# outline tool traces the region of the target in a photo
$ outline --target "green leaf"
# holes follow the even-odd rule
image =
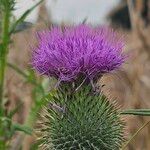
[[[7,62],[8,67],[12,68],[14,70],[19,74],[23,76],[24,78],[28,78],[28,75],[25,73],[19,68],[15,65],[11,63]]]
[[[33,24],[32,23],[23,21],[24,22],[22,22],[16,26],[16,27],[13,33],[21,32],[22,31],[32,27]]]
[[[32,135],[33,130],[29,127],[24,125],[22,125],[15,123],[16,124],[12,124],[12,129],[15,131],[20,131],[26,133],[24,134]]]
[[[23,104],[21,101],[13,110],[9,112],[8,117],[8,118],[12,118],[19,110]]]
[[[2,58],[3,52],[3,43],[0,43],[0,60]]]
[[[82,22],[82,24],[85,24],[87,21],[88,17],[84,18],[84,20]]]
[[[28,76],[27,78],[27,82],[36,82],[36,77],[35,73],[33,69],[28,68],[27,72]]]
[[[15,32],[17,26],[22,23],[29,14],[40,4],[45,0],[41,0],[33,6],[24,13],[12,26],[10,30],[9,34],[11,34]]]
[[[125,110],[120,113],[123,115],[133,115],[146,116],[150,116],[150,109],[128,109],[130,110]]]
[[[23,71],[18,67],[14,64],[7,62],[8,67],[9,67],[15,71],[23,77],[25,78],[23,79],[27,80],[25,81],[39,87],[44,94],[44,90],[40,84],[41,83],[37,83],[36,77],[33,70],[29,69],[27,72],[27,73],[24,71]]]

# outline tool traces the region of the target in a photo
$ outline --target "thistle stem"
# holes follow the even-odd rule
[[[2,37],[0,45],[0,139],[1,137],[0,142],[0,149],[4,149],[3,150],[7,149],[7,145],[6,143],[7,139],[6,130],[7,130],[4,125],[5,124],[3,120],[3,119],[5,116],[5,111],[3,107],[3,103],[4,89],[4,83],[5,75],[6,63],[8,48],[10,36],[9,38],[9,31],[10,15],[11,12],[10,7],[10,3],[6,0],[5,4],[4,5],[4,9],[2,15]]]
[[[5,8],[5,11],[3,11],[3,17],[2,32],[2,44],[0,46],[1,46],[0,49],[0,116],[3,112],[3,107],[2,109],[3,102],[4,82],[5,71],[6,65],[7,54],[9,41],[9,28],[10,16],[10,12],[9,8]]]

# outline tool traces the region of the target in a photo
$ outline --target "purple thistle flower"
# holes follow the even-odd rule
[[[106,27],[93,28],[87,25],[78,25],[80,26],[66,27],[62,30],[60,27],[55,27],[50,30],[46,31],[38,32],[38,46],[34,49],[32,58],[32,62],[33,68],[37,70],[40,73],[49,76],[54,77],[61,81],[70,81],[75,80],[82,75],[91,80],[98,77],[103,75],[103,74],[114,70],[119,68],[121,64],[125,61],[126,55],[122,51],[124,44],[124,40],[117,35],[113,30]]]

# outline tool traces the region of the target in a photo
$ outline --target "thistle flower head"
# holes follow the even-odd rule
[[[126,56],[122,51],[124,44],[124,40],[117,35],[113,30],[106,27],[93,28],[87,25],[77,25],[79,26],[67,27],[63,29],[59,27],[53,27],[51,30],[39,32],[38,34],[38,45],[35,49],[33,53],[32,62],[33,68],[37,70],[39,73],[53,77],[54,77],[62,81],[70,81],[78,79],[79,76],[82,75],[91,80],[104,74],[105,73],[112,71],[119,68],[124,61]]]

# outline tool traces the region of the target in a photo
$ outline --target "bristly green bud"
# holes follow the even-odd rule
[[[89,86],[84,86],[79,90],[71,94],[67,94],[64,92],[57,91],[57,95],[53,96],[53,101],[46,110],[46,114],[44,114],[44,121],[40,130],[41,136],[39,142],[42,149],[49,150],[119,150],[124,140],[123,134],[123,130],[124,126],[122,121],[121,121],[119,113],[117,108],[112,104],[108,100],[103,93],[93,93]]]

